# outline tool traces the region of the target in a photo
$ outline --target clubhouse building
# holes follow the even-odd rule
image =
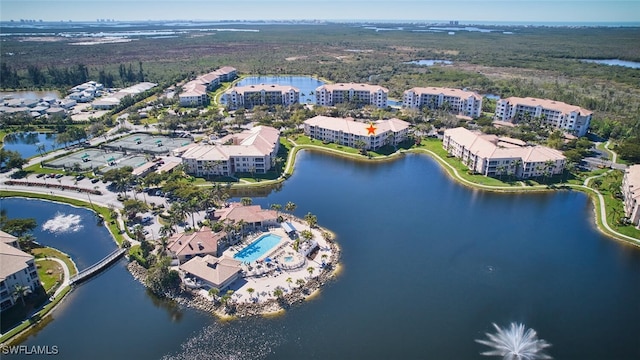
[[[568,132],[580,137],[586,135],[589,128],[592,115],[592,111],[587,110],[578,106],[572,105],[557,101],[527,97],[526,98],[514,97],[505,98],[497,101],[494,120],[512,122],[525,119],[527,117],[540,119],[543,125],[547,125],[560,130]]]
[[[174,156],[181,157],[188,173],[200,176],[214,175],[231,176],[238,172],[264,174],[274,166],[279,148],[280,132],[275,128],[264,126],[258,126],[237,134],[230,134],[218,140],[213,144],[191,144],[173,151]]]
[[[361,140],[365,144],[365,149],[370,150],[374,150],[388,144],[395,146],[406,139],[408,134],[409,123],[399,119],[395,118],[387,120],[380,120],[369,123],[356,121],[350,118],[339,118],[323,116],[316,116],[304,121],[304,130],[305,134],[314,139],[320,140],[324,142],[331,142],[350,147],[357,147],[357,142]],[[372,124],[375,129],[374,134],[371,134],[368,129]]]
[[[625,215],[635,226],[640,228],[640,164],[636,164],[628,167],[625,172],[622,184],[622,192],[624,199],[624,207]]]
[[[449,112],[456,113],[475,118],[481,116],[482,106],[482,98],[479,94],[470,91],[457,89],[436,87],[415,87],[404,92],[403,99],[403,107],[416,109],[426,107],[430,109],[448,109]]]
[[[316,104],[323,106],[333,106],[340,103],[352,102],[361,106],[366,105],[373,105],[379,108],[387,108],[388,89],[377,85],[372,85],[361,83],[337,83],[335,84],[326,84],[317,88],[315,93],[316,97]]]
[[[221,99],[230,109],[235,109],[244,108],[249,109],[259,105],[276,105],[289,106],[299,102],[300,92],[298,88],[290,86],[271,84],[260,84],[258,85],[250,85],[234,87],[224,92]]]
[[[459,158],[471,171],[487,176],[513,175],[522,179],[560,174],[564,171],[566,159],[560,151],[543,146],[529,146],[521,140],[501,137],[473,132],[461,127],[449,129],[444,131],[443,146],[449,154]]]

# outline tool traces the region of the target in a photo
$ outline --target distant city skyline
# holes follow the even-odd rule
[[[94,21],[98,19],[113,19],[117,21],[152,20],[326,20],[349,21],[383,20],[410,21],[442,21],[457,20],[461,22],[532,23],[546,22],[565,23],[640,22],[640,0],[614,0],[610,1],[578,0],[539,0],[402,0],[398,1],[382,0],[329,0],[325,1],[305,0],[282,0],[270,1],[248,0],[223,1],[217,0],[129,0],[1,0],[0,5],[0,21],[7,21],[24,19],[50,21]]]

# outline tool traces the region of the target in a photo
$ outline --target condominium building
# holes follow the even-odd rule
[[[183,91],[178,95],[180,106],[202,106],[207,104],[209,100],[207,93],[207,91],[211,91],[218,87],[221,82],[225,82],[233,80],[237,75],[237,70],[232,67],[226,66],[203,75],[198,76],[196,79],[188,82],[182,86]]]
[[[40,281],[35,264],[34,257],[20,249],[16,237],[1,231],[0,232],[0,311],[7,309],[14,305],[20,297],[14,294],[15,290],[20,287],[25,287],[30,291],[35,291],[40,286]]]
[[[299,89],[291,86],[272,84],[260,84],[258,85],[251,85],[234,87],[224,92],[221,99],[230,109],[234,109],[245,108],[249,109],[257,105],[276,105],[289,106],[299,102],[300,93]]]
[[[587,110],[580,107],[562,102],[545,99],[540,99],[528,97],[525,98],[513,97],[498,100],[496,105],[495,120],[513,122],[518,120],[522,120],[528,117],[540,119],[543,125],[547,125],[579,136],[584,136],[588,131],[592,115],[592,111]]]
[[[399,119],[395,118],[387,120],[380,120],[369,123],[356,121],[350,118],[338,118],[323,116],[316,116],[304,121],[304,128],[305,134],[312,138],[327,142],[331,142],[351,147],[358,147],[358,142],[361,141],[365,144],[365,149],[374,150],[388,144],[394,146],[405,140],[408,134],[409,123]],[[368,129],[373,126],[373,133]]]
[[[373,105],[379,108],[387,108],[388,89],[377,85],[372,85],[360,83],[337,83],[322,85],[316,89],[316,104],[324,106],[333,106],[340,103],[351,102],[360,105]]]
[[[640,228],[640,164],[634,165],[627,168],[624,175],[622,185],[622,192],[624,200],[624,206],[625,216],[636,226]]]
[[[264,126],[258,126],[240,133],[228,135],[218,140],[213,144],[194,144],[174,150],[174,154],[181,157],[187,172],[198,176],[217,175],[229,176],[239,172],[264,174],[274,166],[279,148],[279,131],[275,128]]]
[[[183,86],[183,91],[179,95],[179,101],[181,106],[190,106],[192,107],[203,106],[207,104],[209,100],[207,93],[207,86],[195,80],[187,83]]]
[[[471,171],[488,176],[514,175],[519,178],[543,177],[562,173],[565,166],[566,159],[560,151],[542,146],[529,146],[520,140],[478,133],[460,127],[444,130],[443,147],[450,154],[460,159]]]
[[[430,109],[446,109],[453,113],[457,113],[476,118],[481,115],[482,107],[482,97],[477,93],[470,91],[450,88],[430,87],[415,87],[404,92],[403,99],[403,107],[408,108],[419,108],[426,107]]]

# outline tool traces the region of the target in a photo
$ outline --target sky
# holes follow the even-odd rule
[[[258,0],[0,0],[0,21],[27,19],[50,21],[70,20],[77,21],[94,21],[98,19],[113,19],[122,21],[139,20],[402,20],[418,21],[441,20],[458,20],[462,22],[557,22],[561,23],[600,22],[640,22],[640,0],[437,0]]]

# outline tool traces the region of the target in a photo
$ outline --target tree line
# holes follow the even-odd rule
[[[106,87],[109,88],[119,86],[125,86],[129,84],[146,81],[146,74],[142,62],[138,62],[137,69],[130,63],[127,65],[121,63],[118,67],[117,75],[103,68],[89,71],[91,70],[85,65],[80,63],[70,67],[50,66],[43,67],[37,64],[31,64],[27,65],[26,70],[19,70],[9,65],[5,62],[0,63],[0,88],[7,89],[34,88],[66,88],[87,82],[92,79],[96,79]]]

